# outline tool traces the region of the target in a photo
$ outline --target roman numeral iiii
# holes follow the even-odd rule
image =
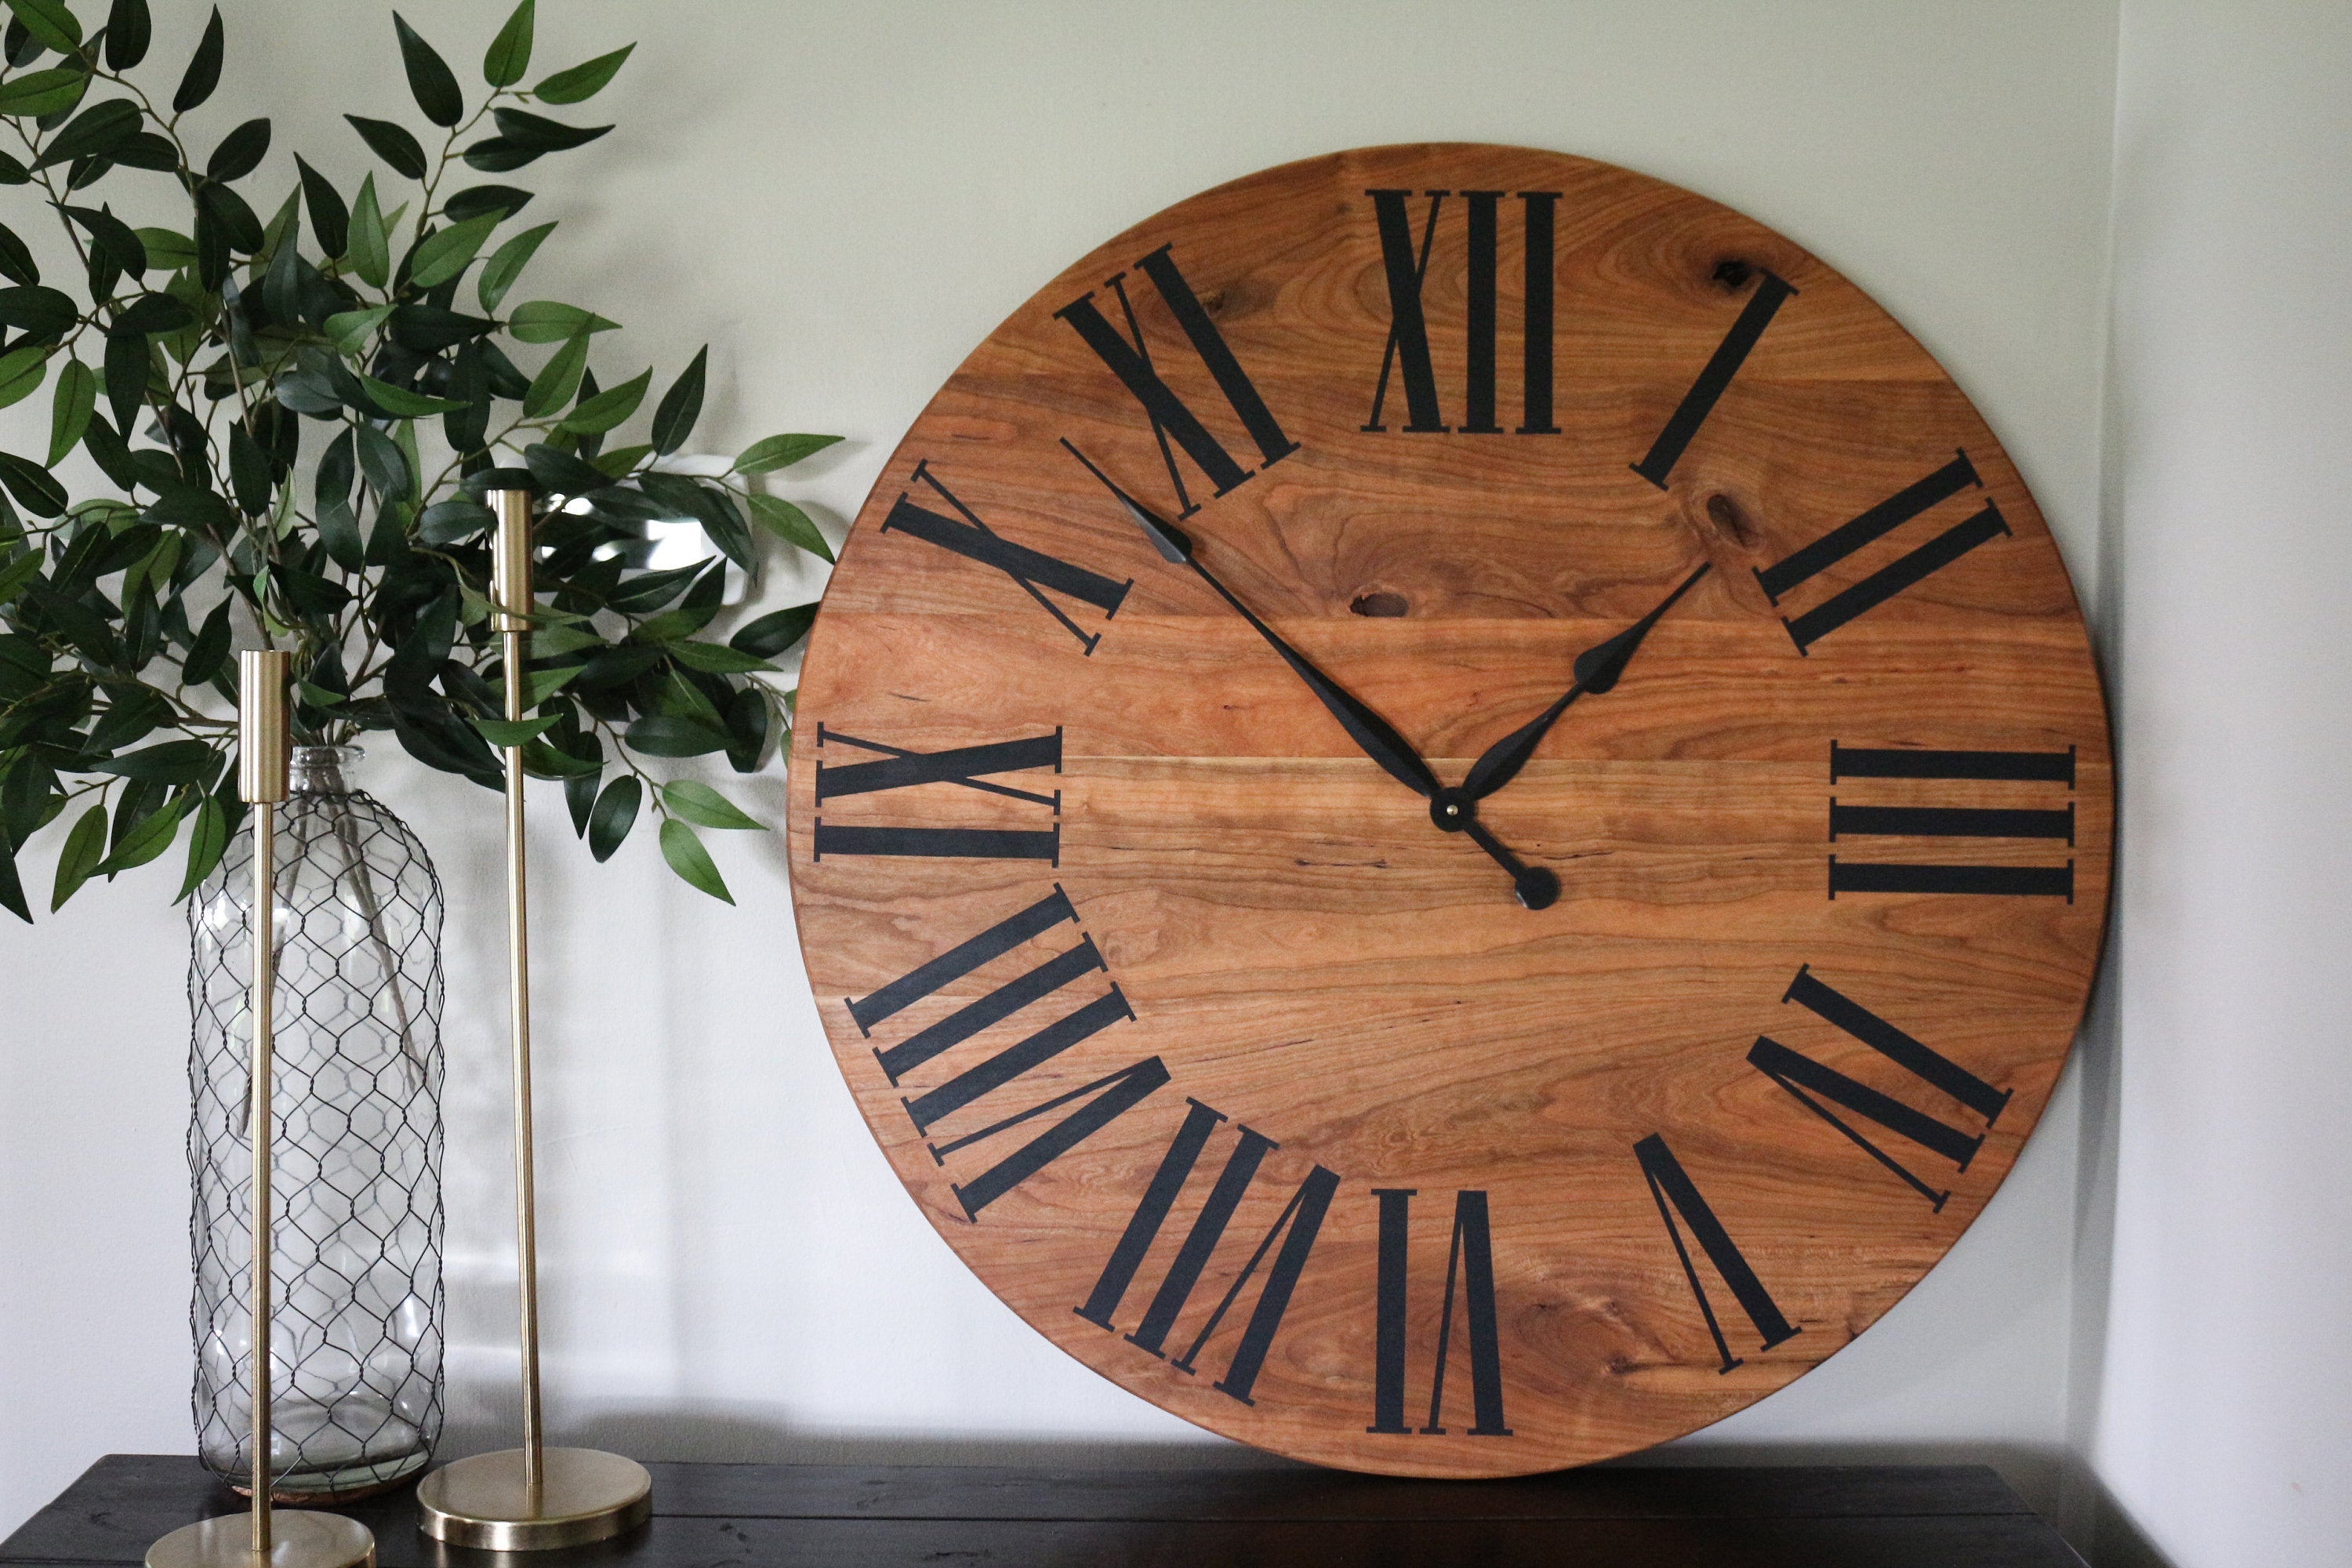
[[[1318,1163],[1307,1174],[1196,1333],[1171,1364],[1188,1373],[1276,1244],[1280,1244],[1216,1390],[1245,1405],[1254,1404],[1253,1389],[1316,1241],[1339,1178]],[[1279,1145],[1254,1129],[1236,1125],[1234,1145],[1127,1342],[1165,1360],[1167,1342],[1266,1155]],[[1099,1328],[1113,1331],[1121,1303],[1205,1149],[1226,1116],[1194,1099],[1096,1284],[1076,1315]]]
[[[1166,1065],[1154,1055],[961,1136],[926,1145],[941,1165],[956,1155],[1071,1108],[986,1168],[951,1185],[969,1219],[1171,1081]],[[989,1057],[963,1067],[939,1085],[901,1100],[918,1131],[928,1135],[935,1124],[1020,1079],[1118,1022],[1134,1018],[1132,1009],[1116,984]],[[1107,969],[1090,937],[1082,933],[1076,945],[1006,981],[938,1021],[874,1053],[891,1086],[988,1028],[1044,1002],[1083,978]],[[1058,883],[1049,895],[845,1006],[863,1037],[902,1012],[1064,923],[1077,924],[1077,913]]]
[[[815,819],[812,858],[821,861],[826,855],[1034,859],[1058,866],[1059,790],[1048,795],[991,782],[988,776],[1045,767],[1060,773],[1063,732],[1057,728],[1052,734],[925,752],[847,735],[819,723],[815,798],[820,808],[832,800],[940,783],[1046,807],[1055,818],[1049,829],[849,825]],[[881,760],[841,764],[824,760],[824,748],[830,742],[880,754]]]
[[[1428,208],[1416,242],[1407,190],[1376,189],[1365,192],[1372,203],[1391,308],[1391,323],[1365,432],[1385,432],[1384,409],[1392,377],[1402,383],[1409,433],[1501,434],[1496,416],[1500,211],[1508,192],[1461,191],[1465,254],[1465,374],[1462,424],[1454,427],[1444,424],[1423,299],[1430,260],[1448,191],[1426,191]],[[1555,218],[1559,192],[1517,192],[1522,236],[1520,417],[1517,435],[1559,435],[1553,417],[1555,333]]]
[[[1121,273],[1106,281],[1117,299],[1125,324],[1124,333],[1103,316],[1091,290],[1054,313],[1069,325],[1135,398],[1149,420],[1184,517],[1197,510],[1175,454],[1183,451],[1221,497],[1253,476],[1165,381],[1154,362]],[[1190,345],[1258,451],[1263,468],[1297,450],[1230,349],[1211,315],[1172,258],[1171,246],[1161,246],[1136,264],[1160,297]]]
[[[1459,1279],[1472,1379],[1473,1436],[1511,1436],[1505,1416],[1487,1197],[1485,1191],[1464,1190],[1456,1194],[1426,1424],[1418,1428],[1419,1435],[1444,1435],[1449,1429],[1443,1423],[1444,1389]],[[1405,1421],[1409,1289],[1408,1261],[1412,1189],[1374,1189],[1379,1206],[1378,1279],[1376,1306],[1374,1422],[1366,1431],[1376,1434],[1405,1434],[1414,1431]]]

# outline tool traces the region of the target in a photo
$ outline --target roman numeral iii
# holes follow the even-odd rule
[[[950,492],[929,469],[927,460],[919,462],[911,476],[949,509],[945,513],[915,501],[912,491],[903,491],[881,524],[880,532],[900,532],[1003,573],[1050,615],[1090,656],[1102,634],[1086,632],[1048,592],[1100,611],[1106,622],[1117,612],[1133,581],[1120,582],[1001,537]]]
[[[1505,1416],[1486,1192],[1465,1190],[1456,1194],[1426,1424],[1417,1429],[1421,1435],[1443,1435],[1444,1384],[1454,1329],[1457,1279],[1462,1284],[1465,1336],[1468,1342],[1474,1420],[1467,1436],[1511,1436]],[[1413,1431],[1405,1419],[1409,1289],[1408,1258],[1412,1189],[1374,1189],[1379,1206],[1378,1279],[1376,1307],[1374,1420],[1368,1433],[1405,1434]]]
[[[1175,454],[1180,448],[1223,496],[1252,476],[1169,385],[1157,369],[1121,273],[1106,281],[1118,300],[1126,325],[1124,333],[1103,316],[1091,290],[1055,312],[1119,380],[1146,413],[1178,499],[1180,517],[1197,511]],[[1233,414],[1257,448],[1262,466],[1270,466],[1298,448],[1285,433],[1171,257],[1171,246],[1162,246],[1136,263],[1166,305],[1199,361],[1208,371]]]
[[[1663,1137],[1653,1133],[1634,1145],[1636,1157],[1684,1274],[1720,1358],[1719,1372],[1727,1373],[1743,1363],[1734,1356],[1685,1241],[1682,1226],[1687,1229],[1760,1338],[1759,1351],[1769,1351],[1802,1331],[1790,1324]]]
[[[1045,768],[1060,773],[1063,732],[1057,728],[1052,734],[925,752],[847,735],[819,723],[815,798],[820,810],[830,800],[941,783],[1046,807],[1055,819],[1047,830],[989,827],[865,826],[814,820],[813,858],[822,860],[826,855],[1034,859],[1058,866],[1060,791],[1049,795],[990,782],[989,775]],[[824,748],[830,742],[880,754],[881,760],[842,764],[824,760]]]
[[[1216,1390],[1246,1405],[1316,1241],[1339,1178],[1318,1163],[1306,1175],[1191,1342],[1171,1363],[1187,1374],[1278,1242],[1279,1246]],[[1128,1342],[1165,1360],[1170,1336],[1266,1155],[1280,1146],[1247,1126],[1235,1126],[1236,1141]],[[1188,1100],[1188,1111],[1087,1300],[1075,1310],[1078,1317],[1107,1331],[1116,1330],[1116,1315],[1141,1265],[1224,1115],[1198,1100]]]
[[[1171,1081],[1167,1068],[1155,1055],[962,1136],[927,1146],[939,1163],[1067,1107],[1075,1107],[990,1167],[951,1186],[969,1218]],[[1016,1042],[961,1070],[928,1091],[901,1099],[918,1131],[928,1134],[934,1125],[1134,1014],[1116,982],[1110,987]],[[874,1049],[877,1063],[892,1086],[990,1026],[1013,1016],[1106,966],[1090,936],[1081,934],[1077,943],[891,1046]],[[861,1035],[871,1039],[875,1027],[1063,923],[1077,924],[1077,913],[1058,883],[1050,894],[868,994],[845,1003]]]
[[[1812,644],[1995,538],[2009,535],[2010,528],[1994,502],[1988,499],[1981,509],[1879,570],[1794,617],[1783,616],[1783,624],[1801,653],[1809,655]],[[1943,501],[1982,483],[1964,450],[1954,460],[1755,574],[1775,606],[1790,591]]]
[[[1855,837],[1916,837],[1962,839],[2044,840],[2074,845],[2074,803],[2057,807],[1869,805],[1834,795],[1829,800],[1829,840],[1834,844]],[[1842,893],[1932,893],[2073,898],[2074,861],[2055,866],[1914,863],[1855,859],[1832,853],[1829,858],[1828,896],[1833,900]],[[2074,748],[2062,752],[1950,751],[1844,747],[1831,742],[1831,783],[1855,778],[2016,781],[2063,784],[2070,792],[2074,785]]]
[[[1501,434],[1496,418],[1498,233],[1503,191],[1462,191],[1465,255],[1464,421],[1456,427],[1444,424],[1423,300],[1424,285],[1447,190],[1428,191],[1428,209],[1416,243],[1410,208],[1411,190],[1377,189],[1365,192],[1372,203],[1391,309],[1391,324],[1365,431],[1384,431],[1383,412],[1393,374],[1403,385],[1408,433]],[[1558,435],[1553,422],[1556,192],[1517,192],[1524,243],[1521,300],[1520,419],[1516,434]]]
[[[1949,1190],[1937,1191],[1859,1131],[1839,1110],[1864,1120],[1954,1163],[1964,1173],[1984,1141],[1984,1133],[1969,1134],[1764,1036],[1759,1037],[1747,1059],[1807,1109],[1941,1211],[1950,1195]],[[1996,1122],[2011,1097],[1814,977],[1802,965],[1781,1000],[1801,1005],[1941,1093],[1981,1116],[1988,1130]]]

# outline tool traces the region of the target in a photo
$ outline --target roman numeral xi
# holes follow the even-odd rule
[[[1154,1055],[966,1133],[926,1145],[939,1163],[1065,1110],[986,1169],[966,1175],[950,1186],[968,1217],[975,1220],[987,1206],[1169,1083],[1171,1076],[1161,1058]],[[1043,1024],[1026,1037],[955,1071],[926,1090],[902,1097],[902,1105],[920,1134],[992,1093],[1006,1088],[1092,1037],[1135,1015],[1115,982],[1108,991]],[[964,1004],[950,1014],[874,1054],[893,1088],[992,1026],[1042,1004],[1107,965],[1088,935],[1076,943]],[[1079,919],[1058,883],[1051,894],[862,997],[845,1001],[850,1016],[865,1037],[902,1011],[958,984],[1030,941]]]

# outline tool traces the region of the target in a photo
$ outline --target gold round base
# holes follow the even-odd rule
[[[266,1554],[251,1550],[251,1517],[247,1512],[217,1516],[178,1529],[155,1542],[145,1554],[146,1568],[373,1568],[376,1559],[374,1538],[365,1526],[339,1515],[307,1510],[272,1510],[272,1546]]]
[[[457,1460],[425,1476],[418,1485],[419,1527],[426,1535],[452,1544],[499,1552],[524,1552],[580,1545],[621,1535],[650,1516],[650,1476],[644,1467],[626,1458],[597,1450],[555,1447],[542,1450],[542,1484],[535,1496],[525,1484],[523,1449],[505,1450]]]

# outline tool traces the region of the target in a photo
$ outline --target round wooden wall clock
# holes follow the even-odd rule
[[[1352,152],[1276,168],[1178,204],[1077,261],[985,340],[919,417],[851,531],[805,660],[791,773],[790,843],[799,931],[825,1028],[863,1113],[906,1188],[972,1271],[1032,1326],[1104,1376],[1203,1427],[1300,1459],[1389,1473],[1474,1477],[1540,1471],[1635,1450],[1717,1421],[1805,1373],[1887,1311],[1979,1214],[2044,1107],[2083,1009],[2102,940],[2112,824],[2107,719],[2084,625],[2053,538],[1992,432],[1926,351],[1856,288],[1790,241],[1712,202],[1619,167],[1520,148],[1426,144]]]

